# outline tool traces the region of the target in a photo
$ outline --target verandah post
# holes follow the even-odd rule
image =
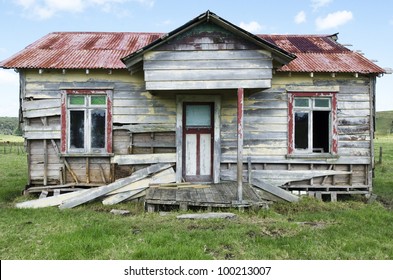
[[[243,188],[242,184],[243,164],[243,115],[244,89],[242,88],[238,88],[237,95],[237,174],[238,196],[238,202],[242,204],[243,198]]]

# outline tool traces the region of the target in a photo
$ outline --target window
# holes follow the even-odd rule
[[[85,153],[90,154],[111,153],[112,136],[111,109],[111,98],[110,91],[84,90],[70,90],[63,92],[62,105],[62,153]]]
[[[289,93],[289,138],[288,150],[289,154],[333,154],[337,153],[337,139],[336,116],[336,98],[335,93]]]

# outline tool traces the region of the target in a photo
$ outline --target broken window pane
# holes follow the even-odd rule
[[[71,95],[69,98],[70,105],[85,105],[85,96],[77,95]]]
[[[91,105],[106,105],[106,96],[91,96]]]
[[[91,148],[105,148],[105,118],[106,120],[105,114],[106,114],[104,109],[93,109],[95,110],[91,110]]]
[[[83,149],[84,147],[84,130],[85,116],[85,112],[83,111],[70,111],[70,147],[73,149]]]
[[[297,112],[295,114],[295,148],[298,149],[308,149],[309,145],[308,140],[308,135],[309,129],[308,130],[309,117],[309,113]]]

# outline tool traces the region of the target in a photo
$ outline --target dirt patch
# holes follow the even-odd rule
[[[392,211],[393,209],[393,200],[386,199],[382,197],[378,197],[377,200],[379,202],[388,210]]]

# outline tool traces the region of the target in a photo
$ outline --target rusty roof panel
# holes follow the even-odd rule
[[[136,51],[160,37],[161,33],[136,33],[126,32],[122,33],[96,32],[55,32],[49,34],[38,40],[21,51],[0,64],[3,68],[25,68],[74,69],[83,68],[96,69],[100,68],[113,69],[119,69],[126,68],[120,59],[129,54]]]
[[[145,47],[161,37],[163,33],[103,32],[54,32],[43,37],[13,56],[1,62],[0,67],[8,68],[79,69],[124,69],[125,65],[119,60]],[[354,72],[367,74],[372,73],[376,74],[384,73],[384,70],[363,56],[346,48],[334,40],[334,36],[320,35],[257,35],[261,38],[288,52],[298,56],[293,61],[277,70],[287,72]]]
[[[258,35],[266,40],[294,54],[298,57],[288,64],[278,69],[278,71],[289,72],[338,72],[359,73],[368,74],[372,73],[377,74],[383,73],[386,71],[360,54],[350,50],[338,43],[332,38],[337,35],[330,36],[324,35]]]

